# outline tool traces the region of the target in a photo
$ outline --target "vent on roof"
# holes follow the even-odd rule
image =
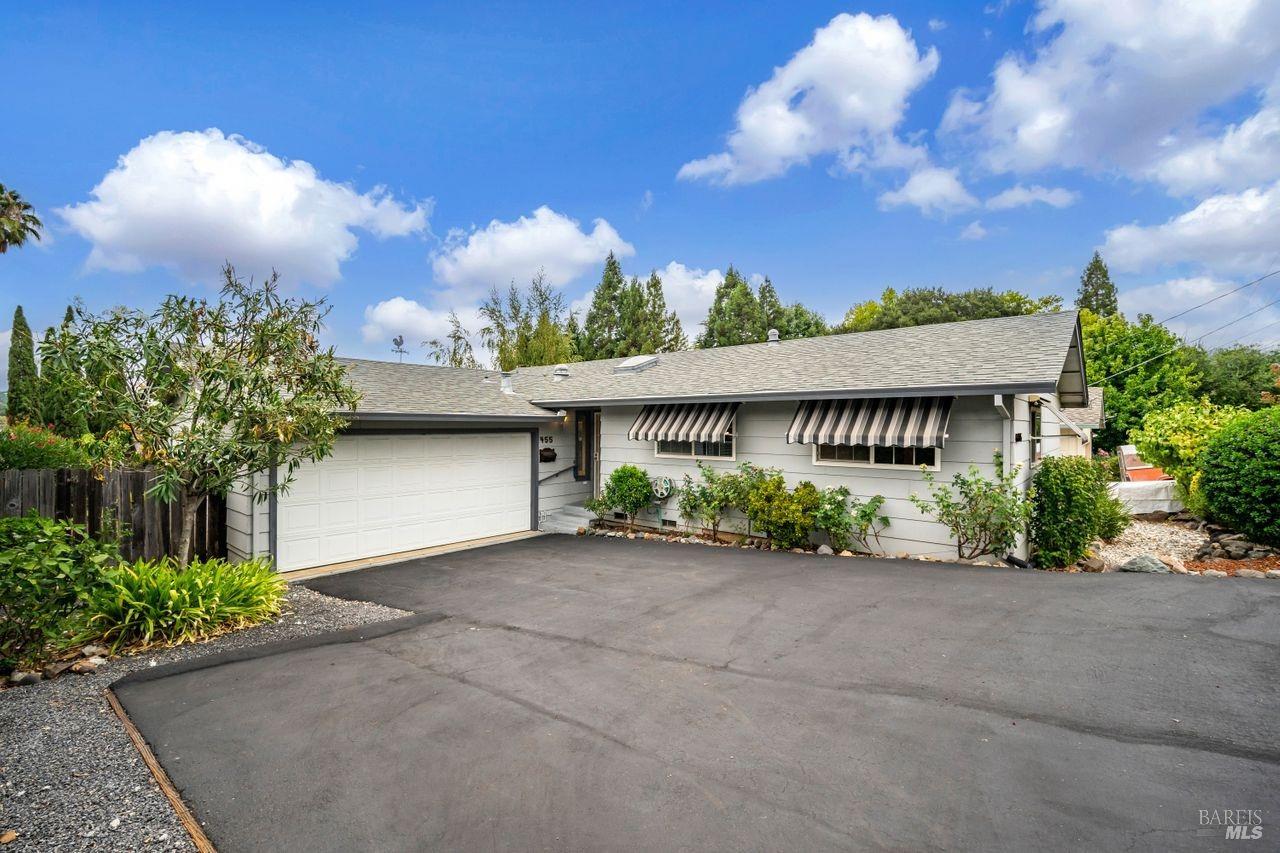
[[[778,344],[780,337],[778,329],[769,329],[767,333],[767,341],[769,346],[775,346]]]
[[[568,365],[564,364],[557,364],[552,370],[553,381],[560,381],[570,376],[570,371]]]
[[[642,371],[656,364],[659,356],[650,354],[648,355],[639,355],[628,358],[614,367],[612,371],[616,374],[621,373],[633,373]]]

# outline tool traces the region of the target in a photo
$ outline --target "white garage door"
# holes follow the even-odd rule
[[[514,433],[468,433],[347,436],[338,438],[333,456],[299,469],[287,493],[278,496],[276,542],[278,567],[288,571],[531,529],[531,446],[528,432]]]

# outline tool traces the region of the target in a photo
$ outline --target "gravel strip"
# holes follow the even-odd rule
[[[0,836],[9,829],[19,833],[16,841],[3,847],[4,853],[23,851],[79,851],[194,850],[189,838],[102,694],[107,685],[131,671],[269,642],[319,634],[410,615],[403,611],[375,604],[329,597],[295,585],[286,593],[286,612],[278,621],[226,635],[210,642],[110,660],[92,675],[65,674],[51,681],[0,691]]]
[[[1143,521],[1135,519],[1127,530],[1111,543],[1104,543],[1099,555],[1110,565],[1118,565],[1136,556],[1144,554],[1163,554],[1175,556],[1186,562],[1191,561],[1202,544],[1208,540],[1207,534],[1172,523]]]

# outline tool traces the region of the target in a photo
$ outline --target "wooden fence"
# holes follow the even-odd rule
[[[9,470],[0,471],[0,516],[20,516],[34,509],[41,515],[82,524],[95,536],[119,536],[122,555],[127,559],[156,558],[172,553],[180,536],[182,512],[178,503],[168,504],[144,494],[151,482],[151,473],[145,470],[110,470],[98,475],[91,471],[79,469]],[[226,507],[223,498],[209,497],[197,512],[193,544],[194,555],[203,558],[226,556]]]

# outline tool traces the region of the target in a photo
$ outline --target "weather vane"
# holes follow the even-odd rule
[[[403,363],[403,357],[408,351],[403,347],[404,341],[403,335],[397,335],[392,340],[394,353],[398,354],[400,363]]]

